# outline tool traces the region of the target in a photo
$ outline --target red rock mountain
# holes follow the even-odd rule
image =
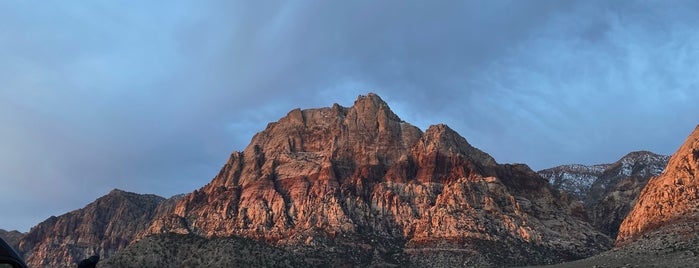
[[[53,216],[34,227],[19,240],[18,248],[30,267],[74,267],[81,260],[94,254],[98,254],[105,258],[111,257],[114,253],[130,244],[138,234],[143,233],[156,216],[170,213],[173,209],[172,202],[163,202],[167,199],[153,195],[143,195],[116,190],[113,191],[82,208],[57,217]]]
[[[336,104],[330,108],[295,110],[257,134],[243,152],[233,152],[219,173],[210,183],[179,200],[173,214],[155,220],[149,228],[150,234],[169,233],[195,234],[207,237],[239,236],[265,241],[277,246],[300,248],[329,248],[329,243],[345,243],[356,251],[368,252],[389,263],[402,263],[401,258],[408,258],[416,266],[426,257],[448,255],[456,260],[449,265],[473,264],[477,258],[479,263],[501,265],[541,264],[585,257],[609,248],[611,241],[587,223],[582,205],[573,198],[552,188],[547,182],[525,165],[500,165],[487,154],[472,146],[462,137],[445,125],[431,125],[425,132],[403,121],[375,94],[358,97],[352,107],[343,107]]]
[[[696,222],[699,222],[699,181],[697,177],[699,173],[699,125],[670,159],[665,171],[660,175],[651,179],[643,189],[633,209],[620,226],[617,244],[624,245],[638,239],[651,232],[671,228],[675,225],[689,223],[696,230]]]

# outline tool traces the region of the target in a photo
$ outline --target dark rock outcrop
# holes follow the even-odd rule
[[[7,230],[0,229],[0,238],[1,238],[6,241],[9,245],[16,249],[18,247],[19,241],[25,234],[15,230],[9,231],[5,231]]]
[[[163,208],[159,209],[159,204],[164,204],[166,199],[153,195],[143,195],[117,190],[113,191],[82,208],[57,217],[53,216],[34,227],[19,240],[18,247],[20,253],[24,255],[27,263],[31,267],[74,267],[81,260],[97,253],[106,259],[119,250],[129,245],[138,234],[144,232],[154,218],[170,213],[172,209]]]

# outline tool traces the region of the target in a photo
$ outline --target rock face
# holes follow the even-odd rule
[[[377,261],[398,264],[408,261],[417,265],[433,256],[446,255],[453,259],[449,265],[487,264],[513,265],[556,262],[585,257],[609,248],[611,241],[584,221],[585,213],[582,205],[573,198],[554,189],[543,179],[525,165],[500,165],[489,155],[473,147],[462,137],[445,125],[430,126],[425,132],[399,119],[376,94],[358,97],[352,107],[347,108],[336,104],[330,108],[295,110],[254,136],[249,146],[242,152],[234,152],[219,173],[210,183],[179,200],[173,214],[155,220],[148,230],[151,234],[168,233],[195,234],[207,237],[239,236],[265,241],[274,245],[299,249],[328,248],[366,254],[365,259],[351,261],[347,265],[368,265]]]
[[[640,238],[650,232],[661,230],[670,230],[676,226],[690,224],[695,230],[699,219],[699,181],[696,177],[699,171],[699,125],[684,143],[670,159],[666,169],[661,175],[651,179],[643,189],[633,209],[621,225],[617,239],[617,245],[624,245]]]
[[[169,210],[165,207],[159,209],[159,205],[166,203],[164,198],[153,195],[143,195],[116,190],[113,191],[82,208],[57,217],[51,217],[31,229],[19,242],[19,250],[30,267],[75,267],[77,262],[94,254],[98,254],[105,258],[109,257],[119,250],[125,247],[140,233],[144,232],[156,216],[171,213],[174,201],[170,202],[171,209]]]
[[[641,191],[652,177],[660,175],[668,163],[669,156],[660,155],[645,151],[631,152],[607,167],[599,178],[593,184],[588,194],[584,199],[588,213],[589,218],[595,227],[612,238],[616,238],[620,225],[634,206]]]
[[[637,151],[628,154],[612,164],[602,164],[590,166],[580,165],[566,165],[543,170],[538,172],[542,177],[546,178],[553,187],[573,195],[582,201],[590,221],[597,229],[614,239],[617,235],[620,224],[630,211],[641,191],[651,177],[659,175],[667,165],[669,156],[655,154],[647,151]]]
[[[570,165],[564,165],[552,168],[541,170],[537,172],[539,175],[548,180],[553,187],[572,195],[582,201],[584,201],[588,194],[594,182],[597,181],[604,171],[610,164],[602,164],[589,166],[577,164],[572,164]]]

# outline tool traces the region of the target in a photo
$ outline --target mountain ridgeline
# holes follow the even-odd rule
[[[566,165],[543,170],[537,172],[546,179],[556,188],[566,192],[576,197],[583,202],[589,219],[593,226],[613,239],[617,236],[620,224],[632,209],[642,189],[651,178],[661,174],[667,165],[670,156],[660,155],[646,151],[631,152],[614,163],[589,166],[579,165]]]
[[[358,97],[352,107],[335,106],[328,108],[295,110],[254,136],[249,146],[243,152],[234,152],[219,173],[210,183],[180,200],[172,214],[154,221],[148,230],[152,234],[174,233],[213,237],[241,237],[262,241],[300,254],[323,255],[323,251],[340,253],[332,265],[429,265],[436,256],[454,265],[517,265],[551,263],[587,257],[611,247],[611,240],[584,221],[585,213],[582,205],[573,198],[554,189],[543,179],[525,165],[500,165],[487,154],[474,147],[446,125],[432,125],[425,132],[399,119],[376,94]]]
[[[113,191],[82,208],[57,217],[53,216],[40,223],[19,239],[17,248],[25,257],[27,264],[31,267],[74,267],[81,260],[97,253],[106,259],[127,246],[140,234],[144,232],[154,219],[160,215],[169,213],[173,208],[175,198],[170,200],[154,195],[143,195],[117,190]]]
[[[570,165],[535,172],[523,164],[500,164],[445,125],[433,125],[424,131],[400,119],[378,95],[371,94],[357,98],[353,105],[292,111],[257,134],[243,151],[232,153],[218,174],[205,186],[188,194],[167,199],[151,195],[142,195],[115,190],[84,208],[44,221],[15,241],[31,267],[74,267],[77,261],[92,254],[102,254],[101,267],[228,267],[232,266],[301,267],[404,266],[408,267],[509,266],[554,264],[595,256],[606,262],[620,257],[609,253],[614,243],[625,248],[646,248],[642,238],[668,224],[681,223],[684,231],[695,223],[696,173],[699,138],[692,138],[668,161],[668,157],[646,152],[632,152],[615,163],[592,166]]]

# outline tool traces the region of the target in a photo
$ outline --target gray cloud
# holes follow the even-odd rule
[[[0,174],[5,184],[0,190],[0,207],[12,215],[0,221],[0,228],[25,230],[49,216],[78,208],[116,187],[132,191],[168,195],[190,191],[208,182],[232,150],[242,150],[254,134],[292,109],[351,104],[357,95],[377,91],[401,118],[422,128],[435,123],[446,123],[501,162],[525,162],[537,169],[568,163],[612,162],[629,151],[644,149],[671,154],[698,121],[696,70],[699,65],[696,3],[689,1],[670,4],[615,1],[471,1],[427,3],[420,1],[287,2],[244,2],[216,1],[119,4],[107,1],[73,4],[58,2],[0,2],[0,147]]]

